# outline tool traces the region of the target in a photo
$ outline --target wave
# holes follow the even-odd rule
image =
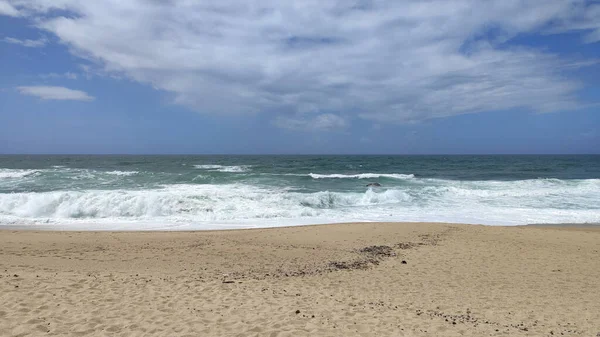
[[[363,193],[324,192],[308,193],[291,193],[284,190],[267,189],[249,185],[236,184],[232,185],[172,185],[164,189],[142,190],[137,191],[131,190],[61,191],[39,193],[22,193],[0,194],[0,215],[32,220],[54,221],[94,219],[154,219],[161,218],[184,219],[195,221],[203,221],[311,217],[344,207],[395,204],[402,202],[409,202],[412,198],[404,191],[390,190],[380,193],[369,190]]]
[[[220,169],[217,170],[220,172],[228,172],[232,173],[245,172],[249,171],[249,167],[247,166],[227,166],[229,167],[224,167]]]
[[[301,205],[319,209],[334,209],[340,207],[370,206],[377,205],[400,204],[409,204],[414,198],[405,191],[391,189],[383,192],[376,192],[370,189],[363,193],[345,193],[325,191],[304,195],[300,201]]]
[[[383,178],[400,179],[404,180],[414,178],[414,174],[395,174],[375,173],[371,173],[353,174],[349,175],[345,174],[318,174],[310,173],[307,175],[314,179],[368,179]]]
[[[9,179],[22,178],[31,176],[35,176],[40,174],[40,170],[17,169],[16,169],[0,169],[0,179]]]
[[[120,176],[131,176],[139,174],[141,172],[135,171],[106,171],[108,172],[103,172],[106,174]]]
[[[39,193],[22,193],[0,194],[0,215],[23,218],[52,220],[79,219],[151,219],[168,217],[199,221],[254,218],[292,217],[302,215],[301,205],[292,201],[285,196],[286,190],[277,192],[249,185],[239,185],[171,185],[163,189],[140,190],[99,190],[77,191],[59,191]]]
[[[34,177],[42,177],[50,175],[54,178],[59,178],[75,180],[88,179],[93,179],[103,175],[120,176],[133,176],[141,173],[138,171],[121,171],[117,170],[111,171],[100,171],[88,169],[83,169],[69,168],[62,166],[54,166],[50,169],[0,169],[0,179],[20,179]]]
[[[217,169],[225,167],[221,165],[194,165],[195,168],[200,169],[206,169],[208,170],[213,169]]]
[[[247,165],[235,166],[213,165],[211,164],[209,165],[194,165],[195,168],[200,169],[212,171],[231,173],[239,173],[246,172],[250,170],[251,166]]]
[[[206,228],[207,224],[222,222],[240,223],[247,220],[259,225],[268,220],[284,225],[297,220],[324,219],[329,222],[346,221],[430,221],[499,224],[507,225],[516,224],[577,222],[600,223],[600,206],[596,203],[600,198],[600,179],[578,181],[544,180],[472,182],[456,181],[428,181],[391,188],[384,188],[376,190],[363,188],[349,191],[322,191],[303,193],[290,189],[243,184],[227,184],[223,185],[197,184],[168,185],[161,188],[138,190],[96,190],[8,193],[0,194],[0,224],[15,223],[110,223],[150,221],[164,223],[198,224],[197,229]]]

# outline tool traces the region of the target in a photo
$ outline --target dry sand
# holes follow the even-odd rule
[[[0,231],[0,336],[382,336],[600,336],[600,231],[596,228],[491,227],[465,225],[400,223],[372,223],[211,232],[68,232]]]

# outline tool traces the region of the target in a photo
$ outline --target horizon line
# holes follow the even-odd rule
[[[258,153],[252,154],[230,153],[0,153],[0,156],[584,156],[586,155],[599,156],[600,153],[419,153],[415,154],[399,153],[373,153],[369,154],[361,153],[329,153],[325,154],[311,153]]]

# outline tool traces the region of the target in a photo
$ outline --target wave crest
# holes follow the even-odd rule
[[[344,174],[321,174],[309,173],[309,176],[314,179],[370,179],[381,178],[402,179],[400,180],[410,179],[414,178],[414,174],[393,174],[377,173],[373,173],[351,174],[352,175]]]
[[[251,166],[248,165],[234,166],[216,165],[210,164],[208,165],[194,165],[195,168],[204,170],[221,172],[230,173],[239,173],[246,172],[250,170]]]
[[[141,172],[135,171],[108,171],[104,173],[106,174],[120,176],[131,176],[139,174]]]
[[[40,170],[17,169],[16,169],[0,169],[0,179],[15,179],[22,178],[30,176],[35,176],[40,174]]]
[[[400,186],[371,189],[356,186],[352,190],[301,192],[292,188],[243,184],[192,184],[166,185],[161,188],[138,190],[127,189],[111,190],[67,190],[44,192],[0,193],[0,224],[53,223],[98,223],[109,224],[151,221],[157,223],[213,224],[219,222],[251,222],[259,227],[267,218],[283,226],[299,219],[305,219],[307,224],[324,218],[326,222],[349,221],[428,221],[503,224],[581,222],[600,223],[600,209],[597,203],[600,198],[600,179],[568,180],[547,179],[512,181],[460,181],[425,179],[412,179]],[[207,228],[200,224],[197,229]]]

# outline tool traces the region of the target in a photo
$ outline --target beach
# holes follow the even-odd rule
[[[600,227],[488,226],[422,223],[355,223],[345,224],[220,231],[173,232],[93,232],[1,230],[0,238],[0,336],[433,336],[600,336]]]

